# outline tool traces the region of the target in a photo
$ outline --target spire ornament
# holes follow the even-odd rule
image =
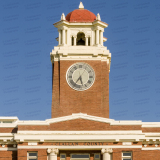
[[[101,22],[100,14],[98,12],[96,19],[96,20],[100,20]]]
[[[84,9],[84,7],[82,2],[80,2],[79,7],[79,9]]]
[[[61,20],[66,20],[64,13],[62,13],[61,18]]]

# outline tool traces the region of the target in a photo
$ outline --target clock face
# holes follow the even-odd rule
[[[66,77],[67,82],[70,87],[75,90],[81,91],[86,90],[92,86],[94,82],[95,78],[95,74],[93,69],[92,68],[92,67],[85,63],[76,63],[74,64],[67,70]]]

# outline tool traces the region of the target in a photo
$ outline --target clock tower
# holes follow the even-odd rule
[[[103,36],[104,29],[109,25],[103,22],[102,22],[99,14],[96,15],[88,10],[84,9],[82,2],[80,2],[79,9],[76,9],[69,13],[68,13],[66,17],[63,13],[59,22],[54,23],[54,26],[58,29],[59,37],[57,38],[58,44],[50,53],[52,65],[52,118],[70,115],[74,113],[83,113],[94,116],[109,118],[109,75],[111,58],[111,54],[107,48],[103,46],[103,42],[107,40]]]

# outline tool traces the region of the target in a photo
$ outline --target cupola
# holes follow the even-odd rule
[[[57,39],[59,43],[59,46],[103,46],[103,42],[107,41],[105,40],[107,39],[103,37],[104,28],[105,28],[109,25],[101,21],[100,15],[98,12],[97,16],[89,10],[86,9],[85,10],[82,2],[80,2],[79,9],[76,9],[69,13],[68,13],[66,17],[65,17],[64,13],[62,13],[60,21],[54,24],[55,27],[58,28],[59,33],[59,37]]]

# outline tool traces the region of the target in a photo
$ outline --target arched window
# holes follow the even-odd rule
[[[88,37],[88,46],[90,46],[90,37]]]
[[[74,43],[74,37],[72,35],[71,40],[71,44],[73,47]]]
[[[77,45],[85,45],[85,34],[83,32],[79,32],[77,35]]]

